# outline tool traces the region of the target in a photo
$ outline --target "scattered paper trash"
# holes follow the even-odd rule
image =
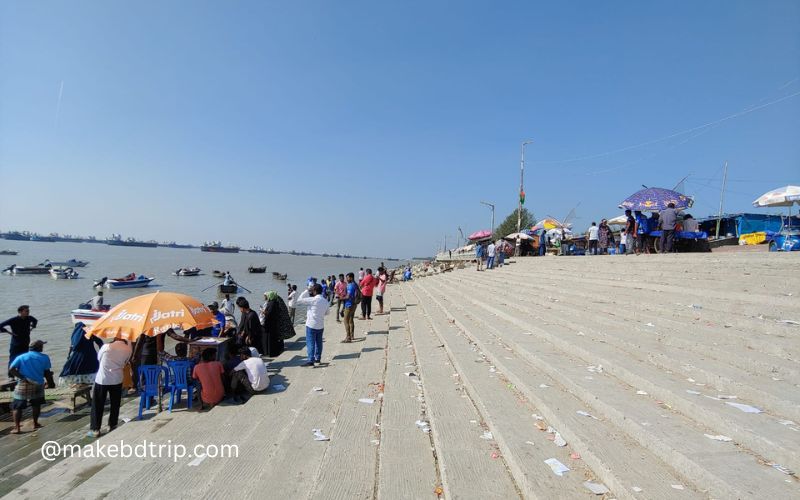
[[[706,437],[710,439],[719,441],[728,442],[732,441],[732,438],[722,435],[716,435],[704,434],[705,436]]]
[[[641,488],[637,486],[633,486],[632,489],[633,491],[638,493],[643,491],[642,488]]]
[[[475,424],[479,423],[478,422],[477,420],[470,420],[470,423]]]
[[[491,458],[495,459],[499,458],[500,455],[496,452],[494,452],[491,454]]]
[[[595,420],[599,420],[599,418],[598,418],[593,415],[588,413],[588,412],[581,410],[575,412],[578,413],[576,414],[583,416],[591,418]]]
[[[206,454],[202,454],[197,456],[186,465],[190,467],[197,466],[204,461],[207,456]]]
[[[565,439],[560,435],[557,431],[554,435],[554,443],[556,446],[563,447],[567,445],[567,443]]]
[[[360,403],[369,404],[373,404],[375,401],[375,399],[371,398],[362,398],[358,400]]]
[[[590,482],[591,481],[587,481],[582,484],[588,489],[588,490],[597,495],[602,495],[609,492],[608,488],[602,484]]]
[[[497,371],[495,366],[490,366],[489,370],[491,373],[495,373]]]
[[[696,310],[702,309],[702,306],[697,304],[691,304],[689,307],[693,309],[698,309]]]
[[[121,420],[125,423],[129,423],[131,421],[131,417],[120,417],[120,421]]]
[[[649,322],[644,326],[652,327],[656,326],[653,323]]]
[[[524,335],[533,335],[532,332],[523,332]]]
[[[635,393],[638,395],[648,395],[647,391],[639,390]]]
[[[794,475],[794,472],[789,469],[786,467],[776,463],[771,463],[770,466],[782,473],[788,475]]]
[[[584,332],[580,331],[576,333],[578,334],[576,335],[581,336],[585,336]]]
[[[429,433],[431,429],[428,422],[421,420],[417,420],[416,423],[417,427],[420,428],[421,431],[425,433]]]
[[[548,388],[549,386],[547,385],[542,383],[542,384],[539,385],[539,388]]]
[[[379,445],[380,443],[380,441],[376,439],[372,439],[374,440],[371,440],[371,444],[375,445]]]
[[[671,488],[678,490],[684,490],[684,486],[679,484],[674,484],[670,486],[673,487]]]
[[[542,431],[546,431],[547,427],[545,423],[542,421],[537,421],[535,424],[538,429]]]
[[[687,390],[685,391],[689,394],[696,395],[700,395],[701,393],[701,392],[693,390]]]
[[[788,426],[793,425],[797,425],[794,421],[788,420],[779,420],[778,423],[782,425]]]
[[[286,386],[282,384],[274,384],[273,386],[272,384],[272,389],[279,392],[286,390]]]
[[[313,387],[312,390],[312,392],[322,392],[324,389],[321,387]]]
[[[322,433],[321,429],[312,429],[315,441],[330,441],[330,438],[326,436]]]
[[[545,419],[541,416],[537,414],[532,414],[532,417],[537,420],[543,420]]]
[[[762,411],[761,409],[749,405],[737,403],[730,402],[726,402],[727,405],[731,406],[740,410],[746,413],[761,413]]]
[[[550,458],[543,461],[546,463],[557,476],[564,476],[562,475],[570,470],[570,469],[558,460],[554,458]]]
[[[491,440],[493,439],[493,435],[492,433],[488,431],[484,431],[483,436],[482,434],[481,439],[487,440]]]
[[[796,325],[794,326],[800,325],[800,321],[790,320],[787,319],[783,320],[777,320],[778,324],[779,323],[790,325]]]
[[[405,372],[404,375],[410,377],[415,377],[418,375],[414,372]]]
[[[581,455],[577,452],[574,452],[570,454],[570,458],[574,460],[578,460],[581,459]]]

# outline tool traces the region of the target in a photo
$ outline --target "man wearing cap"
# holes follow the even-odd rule
[[[11,339],[9,349],[9,368],[16,357],[28,352],[28,347],[30,343],[30,333],[38,324],[37,319],[30,315],[30,309],[28,305],[22,305],[18,307],[18,315],[0,323],[0,331],[11,334]],[[10,333],[5,327],[11,327]]]
[[[211,332],[211,337],[219,337],[221,333],[225,331],[225,322],[226,324],[225,315],[219,311],[219,304],[215,301],[208,305],[208,307],[214,316],[218,323],[212,327]]]
[[[30,404],[32,408],[32,417],[34,430],[42,427],[38,422],[41,406],[45,401],[45,379],[49,388],[55,387],[50,358],[42,352],[45,342],[39,339],[30,344],[28,352],[18,355],[10,365],[10,374],[18,379],[14,392],[12,405],[14,424],[11,434],[21,434],[21,426],[22,412]]]
[[[117,425],[122,393],[122,386],[124,369],[132,354],[132,350],[127,340],[118,337],[108,344],[103,345],[98,352],[99,367],[92,390],[91,401],[92,405],[91,412],[89,437],[96,437],[100,435],[103,412],[107,395],[110,399],[109,429],[113,430]]]

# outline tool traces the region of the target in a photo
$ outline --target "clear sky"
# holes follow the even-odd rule
[[[112,1],[0,2],[0,228],[106,236],[115,233],[147,239],[201,242],[211,238],[239,244],[400,257],[431,255],[446,234],[451,245],[460,225],[466,233],[489,226],[490,214],[479,200],[496,203],[498,222],[517,206],[520,140],[534,139],[527,149],[526,206],[538,216],[564,217],[577,204],[576,228],[618,213],[617,204],[643,184],[670,188],[687,175],[686,192],[696,197],[696,217],[717,211],[723,162],[730,162],[726,211],[755,210],[749,204],[766,190],[800,182],[800,96],[786,97],[800,92],[800,1],[540,2],[349,1],[129,2]],[[751,112],[719,120],[759,106]]]

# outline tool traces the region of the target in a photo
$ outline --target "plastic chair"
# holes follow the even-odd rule
[[[164,388],[170,391],[170,399],[168,409],[171,413],[177,394],[177,403],[180,404],[182,393],[185,389],[187,393],[187,408],[191,410],[195,385],[194,380],[191,379],[192,361],[187,360],[185,361],[170,361],[167,363],[171,377],[171,382]]]
[[[141,365],[139,368],[138,381],[137,385],[140,393],[140,400],[138,418],[142,418],[143,409],[150,410],[150,404],[151,398],[156,397],[160,402],[161,393],[161,389],[159,381],[160,376],[169,377],[167,369],[158,365]]]

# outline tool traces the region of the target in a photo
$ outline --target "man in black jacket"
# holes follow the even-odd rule
[[[263,356],[263,330],[257,313],[250,308],[249,303],[244,297],[238,297],[236,303],[241,312],[241,318],[237,335],[237,342],[240,346],[255,347]]]

